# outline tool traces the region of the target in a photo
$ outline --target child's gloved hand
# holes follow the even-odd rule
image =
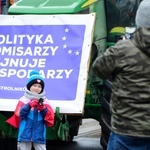
[[[43,105],[38,105],[37,108],[40,112],[41,111],[45,109],[44,105],[42,104]]]
[[[29,103],[30,106],[33,107],[37,107],[38,105],[38,100],[31,100]]]

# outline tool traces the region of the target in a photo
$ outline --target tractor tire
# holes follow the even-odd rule
[[[102,98],[101,102],[102,106],[101,111],[100,123],[101,127],[101,136],[100,143],[103,148],[103,150],[106,150],[107,148],[107,146],[111,130],[111,117],[110,106],[111,90],[110,86],[107,85],[109,84],[105,84],[104,87],[107,92],[105,97]]]
[[[80,117],[72,116],[68,116],[68,118],[67,119],[70,125],[69,134],[69,141],[67,142],[72,142],[74,138],[74,136],[77,136],[79,131],[79,128],[81,124],[82,119]]]

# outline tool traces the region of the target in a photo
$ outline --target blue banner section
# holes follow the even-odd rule
[[[24,93],[25,87],[27,83],[27,79],[30,71],[36,69],[40,72],[45,79],[45,89],[46,95],[48,99],[57,100],[73,100],[76,98],[76,94],[78,82],[80,67],[82,52],[85,30],[85,25],[26,25],[22,26],[18,25],[13,25],[9,26],[1,26],[0,29],[0,98],[11,99],[17,99],[21,97]]]

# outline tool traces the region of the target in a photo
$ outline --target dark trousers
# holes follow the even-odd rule
[[[150,138],[144,138],[129,136],[122,135],[116,134],[112,132],[110,135],[109,139],[108,146],[107,150],[150,150]]]

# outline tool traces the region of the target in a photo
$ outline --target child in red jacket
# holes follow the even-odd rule
[[[32,143],[35,150],[46,150],[46,127],[50,127],[53,126],[54,122],[54,113],[48,101],[45,97],[44,86],[44,81],[42,77],[40,75],[38,71],[34,70],[30,72],[30,78],[28,79],[27,88],[23,97],[21,97],[16,108],[13,116],[9,119],[6,122],[17,128],[19,128],[18,139],[20,150],[31,150],[32,146]]]

